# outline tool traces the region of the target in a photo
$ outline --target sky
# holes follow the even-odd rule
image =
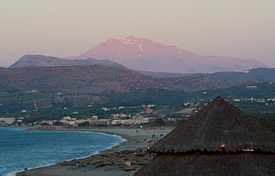
[[[181,48],[186,49],[199,54],[210,55],[228,56],[246,59],[255,59],[267,64],[267,65],[275,67],[275,0],[0,0],[0,66],[7,66],[12,64],[22,56],[26,54],[38,54],[61,57],[77,56],[85,52],[97,44],[111,38],[123,38],[133,35],[170,45],[175,45]]]

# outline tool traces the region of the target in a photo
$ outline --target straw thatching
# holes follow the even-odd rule
[[[264,152],[270,152],[275,153],[275,134],[271,131],[260,125],[257,121],[226,101],[220,97],[218,97],[213,101],[211,102],[171,132],[152,147],[150,151],[156,153],[184,153],[201,151],[202,152],[224,152],[229,153],[233,152],[236,153],[247,149]]]
[[[204,154],[200,155],[196,154],[170,155],[160,155],[156,157],[147,165],[134,175],[138,176],[206,176],[266,176],[270,176],[274,175],[275,171],[275,155],[261,154],[251,154],[248,153],[244,154]]]
[[[152,146],[150,153],[156,153],[157,155],[152,161],[135,174],[137,176],[187,176],[192,175],[199,176],[204,175],[227,176],[237,175],[242,176],[253,176],[274,175],[275,171],[275,134],[271,131],[262,126],[255,120],[244,113],[239,109],[235,107],[218,96],[215,100],[211,102],[175,129],[162,139]]]

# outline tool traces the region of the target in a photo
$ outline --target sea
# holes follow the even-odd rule
[[[101,133],[80,131],[26,131],[25,129],[13,128],[0,128],[0,176],[11,176],[18,172],[29,169],[50,165],[69,160],[86,157],[117,145],[126,140],[118,136],[105,134]]]

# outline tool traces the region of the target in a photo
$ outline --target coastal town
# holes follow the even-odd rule
[[[14,115],[10,115],[6,117],[0,117],[0,126],[5,127],[9,126],[26,127],[33,127],[54,128],[59,127],[72,128],[110,126],[133,126],[152,125],[161,126],[166,125],[170,125],[174,126],[180,123],[193,114],[197,112],[201,107],[205,105],[210,101],[201,100],[196,102],[184,102],[180,104],[172,105],[157,105],[153,104],[136,106],[134,106],[103,107],[99,109],[100,115],[92,112],[90,116],[89,115],[83,116],[82,114],[83,112],[74,111],[67,114],[56,119],[45,120],[41,119],[37,120],[33,120],[33,112],[39,111],[39,108],[34,108],[31,112],[30,110],[22,109],[19,113]],[[257,109],[258,106],[262,110],[261,114],[266,112],[273,113],[275,105],[275,97],[267,98],[256,98],[252,97],[250,98],[232,98],[230,101],[234,104],[242,108]],[[64,111],[68,111],[68,107],[63,107]],[[87,105],[87,108],[91,108],[93,105]],[[102,111],[104,113],[102,116]]]
[[[36,121],[29,123],[24,123],[24,121],[30,117],[27,110],[22,110],[20,115],[23,115],[19,117],[1,117],[0,120],[0,126],[31,126],[42,127],[53,128],[58,126],[71,127],[77,127],[100,126],[116,126],[121,125],[125,126],[134,125],[139,125],[146,124],[153,120],[154,120],[153,107],[156,105],[148,105],[145,111],[143,112],[137,113],[133,115],[129,114],[121,113],[114,113],[110,114],[108,118],[102,118],[96,115],[92,115],[92,116],[84,119],[75,117],[79,115],[79,112],[73,112],[72,115],[68,116],[61,117],[61,119],[51,120],[42,120]],[[111,108],[103,107],[102,110],[105,111],[110,111],[110,109],[114,109],[115,108]],[[120,110],[126,108],[123,106],[121,106],[116,109]]]
[[[93,113],[90,113],[94,115],[84,117],[83,119],[81,112],[75,111],[69,114],[58,119],[47,120],[31,121],[32,117],[32,112],[36,112],[40,109],[35,109],[30,111],[23,109],[18,114],[14,115],[16,117],[0,117],[0,126],[20,126],[25,127],[31,126],[52,128],[60,126],[67,127],[82,127],[105,126],[124,126],[139,125],[148,124],[158,119],[164,119],[168,121],[174,121],[177,119],[183,119],[189,116],[198,111],[198,110],[203,104],[199,102],[196,103],[192,102],[186,102],[177,107],[177,118],[166,117],[167,113],[166,111],[170,111],[170,107],[166,105],[154,105],[154,104],[135,106],[129,106],[107,107],[103,107],[98,110],[105,113],[101,116]],[[68,110],[68,107],[63,107],[64,111]],[[91,105],[87,105],[87,109],[91,107]]]

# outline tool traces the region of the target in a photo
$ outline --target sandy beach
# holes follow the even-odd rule
[[[117,146],[113,147],[113,148],[101,151],[95,157],[101,158],[104,156],[107,160],[111,158],[124,158],[123,162],[131,158],[136,158],[135,154],[141,151],[146,149],[147,145],[147,140],[152,138],[152,135],[155,135],[156,140],[160,139],[163,134],[164,136],[174,128],[170,127],[161,128],[144,128],[140,129],[134,128],[102,128],[82,129],[80,130],[98,132],[120,136],[126,140],[126,141]],[[124,168],[120,165],[112,164],[104,166],[99,167],[92,165],[82,164],[80,167],[80,163],[86,163],[91,160],[92,156],[87,158],[80,159],[78,160],[74,160],[67,163],[74,163],[72,164],[67,164],[65,162],[50,166],[34,169],[29,170],[15,174],[18,176],[92,176],[126,176],[124,175],[131,176],[135,174],[143,165],[135,165],[135,167]],[[152,156],[146,155],[145,160],[140,162],[144,163],[149,161]],[[73,131],[70,129],[59,129],[62,130],[68,130]],[[124,171],[128,169],[130,171]]]

